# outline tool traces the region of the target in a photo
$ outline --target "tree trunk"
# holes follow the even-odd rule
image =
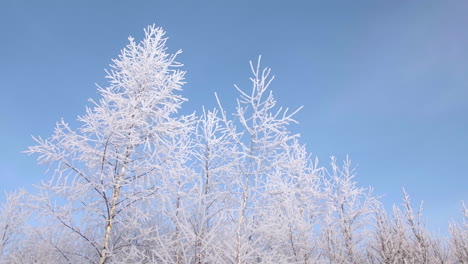
[[[125,167],[126,164],[122,167],[121,174],[118,176],[116,184],[115,183],[114,188],[111,206],[107,221],[104,241],[100,256],[99,264],[103,264],[106,262],[107,258],[109,244],[110,236],[112,231],[114,216],[115,218],[117,204],[119,199],[121,186],[121,182],[125,173]]]

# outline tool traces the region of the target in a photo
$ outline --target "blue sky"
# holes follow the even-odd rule
[[[184,111],[200,111],[202,104],[209,108],[215,106],[214,92],[218,93],[222,101],[232,108],[236,94],[233,83],[248,89],[250,75],[248,62],[262,55],[263,66],[271,67],[276,78],[272,86],[279,105],[295,108],[303,105],[304,109],[296,116],[300,124],[293,127],[302,137],[310,152],[319,157],[323,166],[328,164],[330,154],[343,159],[348,153],[357,168],[357,180],[361,186],[372,186],[376,195],[383,195],[382,201],[389,207],[394,203],[401,204],[402,187],[406,188],[415,203],[424,200],[425,215],[431,229],[445,231],[447,222],[453,217],[458,218],[462,200],[468,201],[468,32],[468,2],[460,0],[388,1],[282,1],[45,1],[1,0],[0,6],[0,85],[2,96],[0,107],[0,191],[30,186],[44,178],[45,167],[37,166],[34,158],[20,153],[33,143],[31,135],[49,137],[57,120],[63,118],[76,127],[76,116],[82,114],[88,98],[97,98],[95,83],[105,86],[104,69],[126,44],[128,35],[141,39],[144,27],[154,23],[164,28],[170,38],[168,44],[170,51],[184,50],[178,61],[185,64],[187,84],[183,94],[189,100]]]

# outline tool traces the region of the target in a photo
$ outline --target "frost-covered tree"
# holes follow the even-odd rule
[[[324,178],[325,212],[322,224],[322,244],[321,248],[325,258],[331,263],[363,263],[365,258],[365,247],[370,230],[370,217],[376,205],[376,200],[369,189],[358,187],[354,180],[355,174],[351,165],[351,161],[347,158],[341,167],[337,164],[336,159],[332,156],[331,165],[332,170],[329,178]]]
[[[422,203],[421,203],[416,215],[414,212],[411,204],[409,195],[404,190],[404,195],[403,199],[404,215],[408,229],[408,252],[406,257],[413,263],[429,263],[433,261],[434,257],[431,253],[431,248],[432,240],[424,225],[422,217]]]
[[[422,202],[416,214],[411,204],[409,195],[404,190],[403,203],[402,207],[393,206],[393,213],[389,215],[380,207],[375,213],[375,231],[371,233],[372,239],[367,247],[369,263],[464,263],[455,261],[455,258],[449,254],[450,248],[450,241],[444,241],[431,235],[425,226],[422,216]]]
[[[468,209],[463,202],[462,212],[463,214],[463,221],[460,225],[454,222],[450,223],[450,228],[449,228],[451,236],[450,246],[451,248],[451,253],[455,262],[460,263],[468,263]]]
[[[299,135],[292,133],[287,127],[292,123],[296,123],[293,117],[300,109],[292,112],[276,106],[276,102],[269,87],[273,79],[270,75],[270,68],[260,69],[260,58],[257,64],[250,64],[253,75],[251,79],[252,85],[251,90],[244,90],[235,86],[241,97],[237,101],[237,106],[232,119],[227,115],[218,99],[221,110],[223,124],[228,134],[229,140],[236,146],[234,159],[236,163],[233,181],[232,190],[236,195],[232,198],[236,203],[232,209],[235,228],[235,248],[233,248],[233,259],[235,263],[249,263],[257,261],[265,261],[269,258],[281,262],[277,255],[281,253],[273,249],[276,243],[270,244],[265,237],[274,234],[267,230],[273,228],[272,224],[277,221],[278,216],[287,217],[283,213],[276,210],[282,207],[274,203],[273,196],[281,197],[287,189],[276,189],[284,183],[293,184],[293,175],[281,170],[288,161],[288,157],[294,141]],[[285,204],[283,209],[294,205],[292,204]],[[296,169],[301,171],[301,166]]]
[[[236,170],[236,155],[236,147],[230,139],[219,115],[219,110],[215,109],[210,111],[203,110],[202,114],[199,118],[196,129],[193,152],[194,168],[197,176],[195,182],[195,186],[191,201],[190,218],[188,222],[186,234],[190,234],[189,243],[193,249],[193,263],[223,263],[224,258],[226,230],[230,223],[229,216],[231,213],[229,209],[231,205],[231,183]]]
[[[175,115],[185,99],[178,94],[183,83],[184,72],[176,69],[181,65],[174,60],[180,51],[173,55],[166,53],[164,31],[154,26],[149,26],[145,31],[145,37],[139,44],[129,37],[130,43],[113,62],[107,76],[109,83],[105,88],[98,87],[101,98],[97,101],[91,100],[93,107],[87,108],[85,116],[77,118],[82,125],[75,131],[64,120],[57,123],[53,136],[48,139],[36,138],[38,145],[29,148],[28,154],[39,154],[39,162],[51,166],[54,172],[53,178],[40,186],[41,193],[36,200],[43,205],[41,214],[62,225],[94,253],[90,256],[81,255],[84,259],[88,259],[93,262],[105,263],[112,261],[113,257],[135,245],[143,245],[156,238],[157,227],[151,224],[153,219],[149,204],[159,199],[164,203],[164,199],[160,199],[168,185],[178,181],[186,155],[184,138],[191,130],[191,117]],[[57,245],[58,249],[64,252],[61,245]]]

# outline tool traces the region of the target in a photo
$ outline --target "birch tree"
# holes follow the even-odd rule
[[[451,245],[451,253],[455,262],[460,263],[468,263],[468,209],[463,202],[462,210],[463,218],[463,222],[459,224],[454,222],[450,223],[450,227],[449,229],[451,236],[450,247]]]
[[[396,206],[393,207],[393,214],[389,217],[382,205],[381,205],[376,208],[374,215],[374,222],[375,228],[372,234],[372,239],[367,249],[369,258],[371,263],[382,263],[395,264],[408,262],[407,258],[410,245],[407,236],[405,219],[400,209]]]
[[[354,179],[355,175],[351,166],[351,162],[348,158],[344,161],[342,167],[338,166],[336,159],[332,156],[331,163],[332,170],[329,178],[324,178],[325,212],[322,219],[322,244],[321,248],[324,256],[330,263],[362,263],[365,258],[364,249],[366,245],[368,235],[371,231],[370,219],[371,213],[375,211],[376,200],[369,189],[357,187]]]
[[[182,65],[175,61],[179,51],[172,55],[167,53],[165,45],[167,39],[163,30],[154,26],[149,26],[145,31],[145,38],[138,44],[131,36],[128,44],[112,62],[106,76],[109,81],[107,88],[97,87],[101,97],[98,101],[90,100],[93,106],[86,109],[86,114],[77,119],[81,125],[76,131],[63,120],[58,122],[53,135],[49,139],[35,138],[38,144],[29,148],[28,153],[39,155],[39,163],[50,165],[54,173],[53,178],[39,186],[44,196],[39,200],[44,204],[42,213],[48,215],[50,219],[59,223],[88,245],[94,252],[93,259],[101,264],[109,262],[118,251],[150,239],[147,234],[154,234],[157,227],[146,224],[152,214],[146,208],[151,208],[148,204],[158,199],[163,184],[174,182],[168,177],[175,177],[183,162],[182,148],[178,141],[178,135],[188,134],[191,129],[191,116],[175,116],[185,99],[178,94],[183,84],[184,72],[176,69]]]
[[[298,123],[293,117],[301,108],[291,112],[286,108],[277,107],[275,99],[269,87],[274,78],[270,74],[270,68],[260,69],[260,57],[256,64],[250,63],[252,74],[251,81],[253,86],[248,91],[235,86],[239,94],[236,110],[231,120],[227,115],[218,99],[222,120],[230,139],[236,146],[236,178],[232,181],[236,183],[232,187],[237,194],[236,201],[238,201],[232,217],[235,224],[235,245],[233,258],[235,263],[246,263],[260,261],[268,262],[268,259],[274,259],[278,252],[272,250],[267,252],[263,251],[268,247],[264,237],[267,226],[276,220],[268,218],[274,214],[266,214],[268,207],[275,206],[270,198],[273,192],[272,183],[276,181],[282,181],[285,177],[290,179],[293,175],[286,175],[278,168],[287,160],[288,151],[293,143],[299,136],[288,129],[289,124]]]
[[[194,250],[194,259],[193,263],[222,263],[226,260],[225,249],[228,243],[225,239],[230,226],[229,215],[232,208],[231,198],[232,184],[236,170],[236,147],[230,139],[226,129],[223,125],[220,117],[218,108],[207,112],[204,108],[198,122],[195,135],[193,157],[198,177],[196,181],[196,190],[194,194],[191,209],[191,217],[187,233],[191,234],[191,239]]]

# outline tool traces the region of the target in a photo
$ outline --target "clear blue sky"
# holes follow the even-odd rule
[[[294,108],[304,105],[304,109],[296,116],[300,123],[292,129],[299,131],[310,152],[318,156],[324,166],[331,154],[343,159],[348,153],[357,167],[357,179],[361,186],[373,186],[376,194],[384,196],[382,200],[389,208],[392,203],[401,203],[401,188],[405,187],[415,203],[423,199],[430,228],[445,230],[448,220],[459,215],[462,200],[468,201],[468,3],[462,0],[388,1],[245,1],[106,1],[41,1],[1,0],[0,5],[0,84],[2,99],[0,106],[0,189],[7,190],[29,186],[44,178],[45,167],[36,166],[34,158],[20,153],[33,143],[30,135],[50,136],[55,124],[62,117],[76,127],[76,116],[82,114],[88,98],[98,98],[94,83],[105,85],[103,70],[127,43],[129,34],[141,40],[143,28],[154,23],[168,31],[170,51],[182,49],[184,53],[179,58],[188,72],[184,94],[190,101],[184,106],[187,112],[215,106],[214,91],[219,93],[222,101],[232,106],[235,94],[234,83],[247,88],[249,75],[248,61],[262,54],[263,65],[271,67],[276,77],[272,87],[280,105]]]

